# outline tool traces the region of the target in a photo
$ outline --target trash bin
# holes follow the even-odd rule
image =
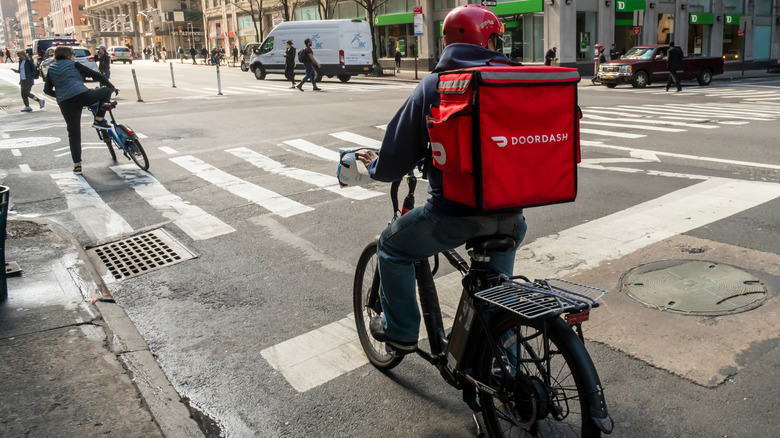
[[[6,267],[5,258],[5,251],[6,229],[8,211],[9,197],[9,188],[4,186],[0,186],[0,302],[1,302],[7,299]]]

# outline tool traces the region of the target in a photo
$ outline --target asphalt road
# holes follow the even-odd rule
[[[108,283],[112,294],[135,322],[176,391],[217,423],[226,437],[329,436],[466,437],[475,434],[470,412],[459,396],[422,360],[412,356],[387,375],[374,370],[354,347],[350,326],[352,275],[360,250],[381,231],[392,214],[385,184],[370,185],[358,192],[339,191],[319,175],[335,176],[335,153],[341,147],[380,142],[385,125],[413,88],[411,84],[367,79],[323,82],[323,93],[292,91],[280,75],[261,81],[236,69],[222,69],[220,97],[214,69],[173,63],[177,88],[171,88],[169,64],[113,65],[113,79],[121,91],[116,117],[139,132],[152,164],[148,176],[137,171],[122,158],[114,164],[84,119],[84,179],[73,178],[64,124],[53,100],[44,111],[21,114],[14,75],[0,65],[0,167],[0,184],[11,186],[14,215],[43,215],[64,224],[86,248],[161,226],[198,257],[138,276]],[[774,437],[779,429],[780,381],[776,292],[780,286],[780,201],[780,152],[776,146],[780,113],[780,80],[757,80],[686,87],[682,93],[664,92],[661,86],[642,90],[580,86],[580,102],[585,116],[577,203],[529,209],[526,249],[518,254],[517,269],[533,277],[559,275],[588,279],[612,292],[586,325],[587,345],[598,368],[616,427],[614,437]],[[670,314],[626,302],[619,277],[635,265],[681,255],[732,263],[756,275],[770,290],[762,306],[746,313],[713,318]],[[130,69],[136,69],[143,103],[137,102]]]

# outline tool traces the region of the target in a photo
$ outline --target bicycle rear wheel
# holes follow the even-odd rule
[[[146,154],[138,139],[132,139],[127,142],[128,151],[129,151],[131,160],[143,170],[148,170],[149,166],[149,162],[147,158]]]
[[[587,396],[588,392],[576,360],[583,362],[579,366],[594,367],[584,346],[570,327],[559,317],[546,320],[549,343],[549,369],[547,361],[531,362],[544,357],[543,320],[518,320],[517,316],[507,312],[493,317],[492,332],[501,351],[499,355],[515,380],[506,387],[515,394],[506,404],[490,394],[480,391],[480,400],[487,429],[491,437],[568,437],[593,438],[601,436],[601,432],[589,416],[591,405]],[[475,373],[477,379],[497,389],[502,379],[500,368],[487,342],[483,342],[476,356]],[[545,381],[551,382],[547,388]]]
[[[400,363],[402,358],[386,353],[385,344],[374,339],[369,330],[369,323],[372,318],[381,315],[381,306],[379,302],[379,277],[377,251],[377,243],[373,242],[365,248],[358,261],[353,287],[354,301],[354,314],[358,336],[369,361],[377,368],[383,371],[391,369]]]
[[[114,143],[113,139],[109,137],[105,137],[105,142],[110,153],[111,157],[113,161],[116,161],[116,154],[114,148],[112,144]]]

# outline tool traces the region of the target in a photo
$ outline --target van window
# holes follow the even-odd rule
[[[269,52],[273,50],[274,44],[274,37],[270,35],[264,42],[261,49],[260,54],[264,54]]]

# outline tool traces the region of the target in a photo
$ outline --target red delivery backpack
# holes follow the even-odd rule
[[[498,66],[489,65],[439,73],[438,89],[441,99],[439,108],[433,107],[426,121],[430,139],[433,165],[443,171],[443,190],[445,199],[486,211],[535,206],[574,201],[577,189],[577,164],[580,160],[579,141],[579,109],[577,103],[577,85],[581,78],[576,69],[544,66]]]

